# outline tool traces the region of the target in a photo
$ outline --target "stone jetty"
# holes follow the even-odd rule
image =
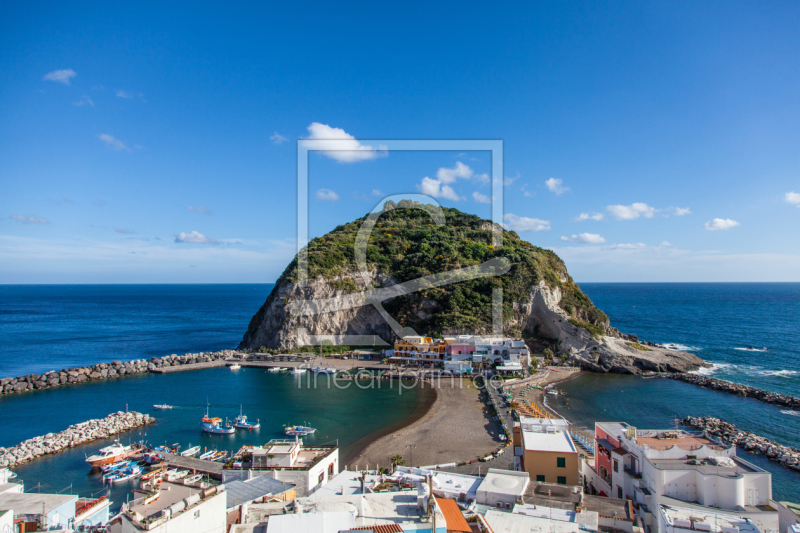
[[[103,419],[95,419],[70,426],[65,430],[58,433],[49,433],[43,436],[29,439],[11,448],[0,448],[0,467],[12,467],[27,462],[44,455],[56,453],[64,449],[95,440],[108,437],[125,431],[139,427],[155,420],[148,415],[132,411],[126,412],[119,411],[111,414]]]
[[[748,386],[697,374],[685,373],[673,374],[668,377],[706,388],[752,398],[768,403],[774,404],[796,410],[800,410],[800,398],[762,390]]]
[[[20,392],[57,387],[67,385],[107,379],[150,372],[169,367],[219,361],[223,361],[234,356],[237,352],[229,349],[216,352],[190,353],[181,356],[173,355],[157,358],[132,360],[132,361],[116,361],[109,363],[101,363],[89,366],[65,369],[47,372],[43,374],[31,374],[15,378],[9,377],[0,379],[0,395],[10,394]]]
[[[704,430],[728,443],[735,445],[747,451],[760,454],[789,468],[800,471],[800,450],[778,444],[768,439],[740,429],[734,425],[714,417],[705,417],[699,418],[690,416],[683,419],[681,423],[696,429]]]

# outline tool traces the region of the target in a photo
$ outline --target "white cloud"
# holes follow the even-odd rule
[[[662,241],[659,246],[668,247],[672,246],[672,244],[667,241]]]
[[[121,89],[116,92],[116,96],[121,98],[128,99],[133,98],[134,94],[128,91],[122,90]]]
[[[18,222],[26,224],[49,224],[50,222],[45,218],[33,215],[31,216],[26,216],[22,215],[12,214],[10,218]]]
[[[421,182],[421,183],[416,186],[420,193],[435,198],[442,198],[449,199],[453,201],[458,201],[464,199],[458,195],[451,186],[442,184],[440,180],[424,177]]]
[[[475,201],[479,203],[490,204],[492,199],[488,196],[480,193],[476,191],[472,195]]]
[[[600,234],[584,233],[579,234],[574,234],[570,237],[562,236],[561,239],[563,241],[570,242],[574,242],[588,244],[597,244],[606,242],[604,238]]]
[[[685,215],[692,214],[690,208],[686,207],[687,208],[674,207],[673,209],[673,213],[677,216],[683,216]]]
[[[323,189],[316,190],[315,198],[320,201],[335,201],[339,199],[338,194],[333,191],[329,189]]]
[[[444,184],[450,184],[455,182],[458,178],[462,178],[466,179],[471,178],[474,174],[474,170],[460,161],[457,161],[453,168],[449,168],[441,167],[437,172],[437,179]]]
[[[389,155],[387,146],[374,147],[361,144],[355,137],[347,133],[343,129],[331,127],[314,121],[308,128],[310,135],[304,138],[313,142],[308,143],[310,149],[319,150],[326,156],[343,163],[350,163],[374,159]],[[335,142],[318,143],[312,141],[337,141]]]
[[[384,196],[384,194],[381,190],[377,189],[373,189],[371,193],[372,195],[373,196],[380,197]]]
[[[599,221],[604,220],[605,216],[601,213],[593,213],[582,213],[573,220],[577,222],[591,220]]]
[[[97,136],[101,141],[105,142],[110,149],[117,151],[126,151],[130,152],[131,150],[121,141],[109,134],[101,134]]]
[[[43,80],[52,81],[65,84],[66,85],[70,85],[70,79],[77,76],[77,74],[74,70],[70,69],[62,69],[58,70],[52,71],[43,76]]]
[[[785,201],[800,208],[800,193],[792,192],[787,192],[785,195]]]
[[[504,226],[508,229],[518,232],[535,231],[550,230],[550,222],[546,220],[536,219],[538,218],[521,217],[512,213],[504,214]]]
[[[624,243],[622,244],[614,244],[609,247],[610,249],[619,250],[639,250],[646,249],[647,245],[643,243]]]
[[[611,205],[607,206],[607,209],[616,220],[631,220],[639,218],[640,216],[646,218],[653,218],[656,209],[644,203],[638,202],[628,206],[622,205]]]
[[[86,95],[83,95],[81,99],[82,100],[76,101],[78,102],[73,102],[73,106],[80,107],[84,105],[88,105],[94,108],[94,104],[92,99]]]
[[[204,205],[200,205],[194,206],[188,205],[190,206],[187,206],[188,211],[196,212],[201,214],[208,215],[212,215],[212,212],[210,208]]]
[[[545,181],[545,184],[550,191],[557,195],[560,195],[570,190],[570,187],[563,187],[563,180],[554,178],[551,178]]]
[[[269,137],[271,141],[275,144],[280,145],[289,140],[288,137],[281,135],[276,131],[273,135]]]
[[[706,230],[714,231],[719,230],[727,230],[736,227],[740,225],[740,223],[732,219],[728,219],[714,218],[713,220],[706,222],[704,226]]]
[[[184,243],[207,244],[219,244],[216,240],[200,233],[196,231],[193,231],[189,233],[180,232],[176,237],[174,243]]]

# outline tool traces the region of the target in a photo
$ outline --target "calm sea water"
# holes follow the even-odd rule
[[[765,284],[757,283],[717,284],[587,284],[580,285],[599,308],[607,313],[613,325],[627,333],[633,333],[648,341],[678,344],[715,365],[713,369],[700,371],[719,378],[747,384],[759,388],[799,396],[800,390],[800,284]],[[784,444],[800,448],[800,412],[784,409],[756,401],[714,391],[667,379],[645,379],[633,376],[603,375],[589,374],[567,383],[562,387],[568,394],[567,398],[556,397],[551,405],[578,423],[592,429],[596,421],[626,421],[638,427],[654,429],[674,427],[676,417],[693,416],[716,416],[736,424],[740,427]],[[774,497],[797,501],[800,496],[800,473],[782,467],[760,456],[739,451],[746,459],[772,472]],[[756,352],[742,350],[752,346],[766,351]]]
[[[339,442],[342,462],[353,452],[356,441],[409,417],[420,402],[420,391],[386,388],[386,382],[374,382],[382,388],[328,388],[322,380],[313,388],[306,380],[262,370],[219,368],[162,375],[148,374],[0,397],[0,446],[12,446],[28,438],[66,429],[70,425],[126,408],[155,415],[156,423],[122,434],[123,441],[144,439],[153,444],[178,443],[185,449],[191,445],[234,451],[246,444],[262,444],[273,438],[283,438],[282,425],[308,423],[318,430],[307,442]],[[235,347],[240,341],[250,319],[273,287],[260,285],[0,286],[0,376],[14,376],[106,361],[131,359]],[[88,444],[14,468],[28,491],[68,491],[84,495],[105,491],[100,475],[91,473],[84,458],[113,440],[109,439]],[[235,418],[241,407],[250,419],[259,419],[263,427],[254,431],[238,430],[235,435],[203,435],[198,426],[208,400],[213,416]],[[115,508],[126,499],[134,486],[131,481],[112,486],[111,495]],[[153,411],[152,404],[169,403],[176,407],[170,411]]]

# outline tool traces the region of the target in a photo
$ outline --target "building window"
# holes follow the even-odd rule
[[[618,460],[614,459],[613,464],[613,469],[615,473],[617,473],[619,472],[618,465]]]
[[[332,477],[334,474],[334,465],[335,464],[331,463],[328,468],[328,473],[329,477]]]
[[[196,510],[194,514],[194,518],[196,519],[200,517],[200,510]]]
[[[622,488],[618,486],[617,489],[617,497],[620,499],[624,498],[623,497],[623,492]]]
[[[567,484],[567,480],[566,477],[562,476],[558,476],[557,479],[557,483],[562,485],[566,485]]]
[[[557,460],[557,467],[560,468],[566,468],[566,458],[562,457],[558,457]]]
[[[545,482],[545,475],[537,475],[536,477],[536,481],[539,482]]]
[[[318,483],[322,483],[324,479],[325,474],[324,470],[320,472],[318,480]]]

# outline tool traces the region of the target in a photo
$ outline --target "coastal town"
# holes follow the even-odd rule
[[[410,381],[434,391],[433,401],[420,416],[345,458],[338,444],[315,442],[313,427],[285,427],[286,438],[257,442],[226,451],[120,442],[120,434],[152,424],[169,405],[154,405],[155,415],[124,411],[23,442],[17,447],[0,450],[0,531],[19,533],[34,531],[184,532],[203,531],[227,533],[308,531],[330,533],[358,530],[381,532],[467,532],[516,533],[521,531],[663,533],[698,531],[716,533],[795,533],[800,530],[800,505],[772,498],[772,474],[743,457],[738,448],[765,455],[791,469],[800,469],[800,452],[739,431],[719,420],[689,418],[670,428],[637,428],[624,421],[599,421],[591,428],[577,426],[552,409],[547,399],[562,394],[558,386],[582,372],[551,353],[534,353],[522,338],[461,335],[439,338],[414,335],[398,339],[390,350],[345,349],[322,356],[315,352],[274,353],[230,351],[168,358],[20,378],[3,384],[5,394],[105,379],[110,374],[169,373],[220,367],[254,369],[295,375],[296,379]],[[88,496],[34,492],[11,469],[76,446],[87,448],[87,470],[101,474],[106,484],[131,488],[126,502],[111,502],[108,493]],[[207,415],[198,431],[216,433],[259,427],[242,414],[233,424]],[[96,451],[90,443],[115,440]]]

